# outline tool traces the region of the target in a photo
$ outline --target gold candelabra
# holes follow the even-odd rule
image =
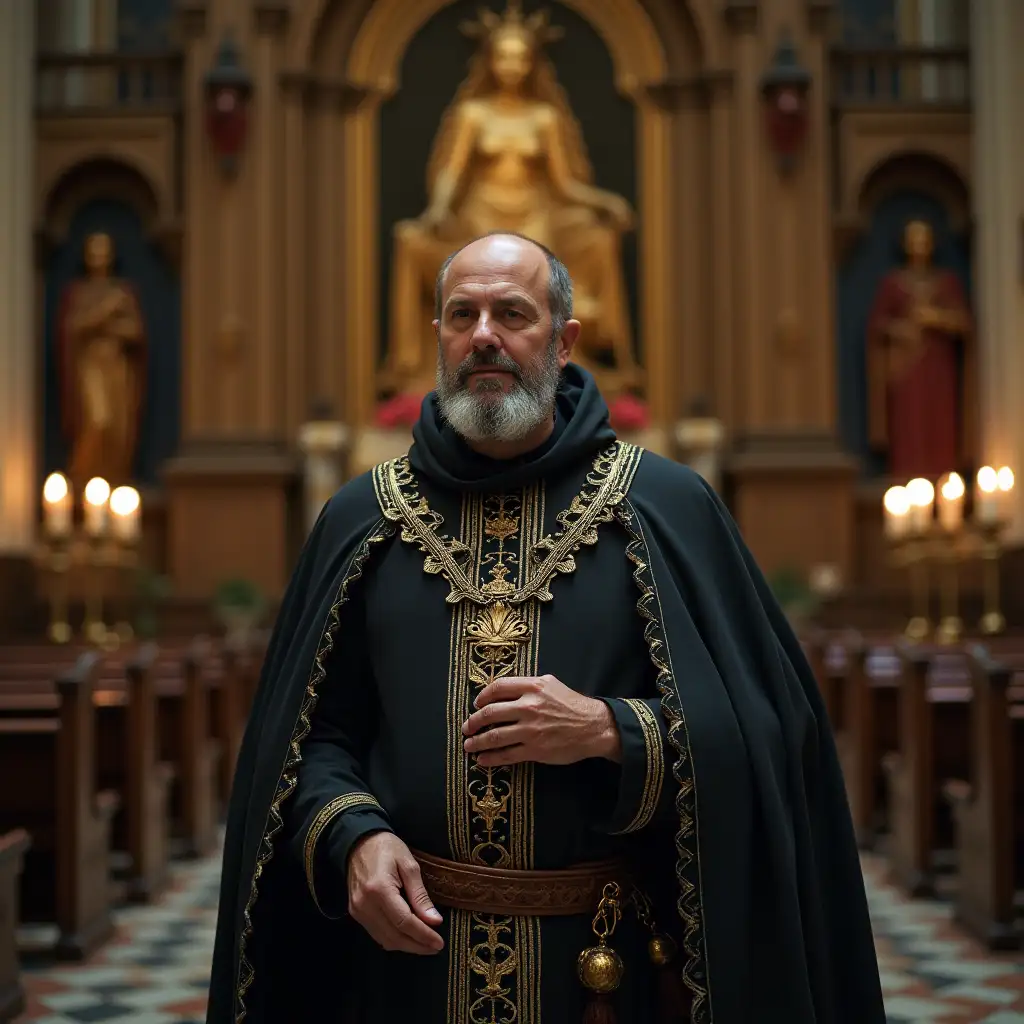
[[[995,523],[982,528],[980,532],[980,556],[982,571],[983,613],[978,626],[984,635],[998,635],[1004,631],[1006,624],[1001,608],[1000,581],[1000,566],[1002,550],[1001,536],[1005,524]]]
[[[1014,486],[1013,472],[1006,466],[997,471],[987,466],[978,472],[972,520],[964,518],[965,484],[956,472],[941,478],[938,494],[930,481],[920,478],[887,490],[884,501],[886,533],[896,566],[907,570],[911,601],[910,617],[903,632],[910,641],[921,642],[933,635],[936,642],[945,645],[957,644],[965,633],[960,612],[961,566],[977,557],[981,564],[984,610],[977,627],[985,636],[1001,633],[1006,625],[1000,604],[999,573],[1003,547],[1001,538],[1009,520],[1007,496]],[[939,617],[934,629],[930,619],[934,582],[937,586]]]
[[[47,633],[52,643],[68,644],[75,634],[68,618],[72,596],[81,597],[84,607],[82,635],[89,644],[109,650],[131,640],[132,631],[126,615],[112,630],[106,622],[106,609],[113,581],[123,581],[136,565],[140,518],[139,493],[132,487],[118,487],[112,493],[108,484],[100,478],[91,479],[84,489],[81,526],[75,525],[70,485],[62,473],[53,473],[47,478],[43,491],[44,522],[37,560],[48,580],[49,622]],[[119,589],[121,610],[127,614],[127,589],[122,584]]]

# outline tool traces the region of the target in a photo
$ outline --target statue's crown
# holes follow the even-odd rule
[[[562,29],[549,23],[549,12],[545,9],[538,10],[526,17],[523,12],[521,0],[508,0],[504,14],[500,14],[488,8],[481,8],[477,21],[463,23],[461,29],[469,37],[492,42],[501,35],[508,33],[524,37],[532,47],[536,48],[562,37]]]

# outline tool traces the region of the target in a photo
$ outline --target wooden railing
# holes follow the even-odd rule
[[[42,53],[37,58],[37,107],[43,113],[108,113],[150,111],[169,112],[179,109],[181,94],[182,56],[176,52],[142,53]]]
[[[832,101],[839,106],[879,106],[965,108],[970,105],[970,81],[969,52],[968,48],[897,47],[872,49],[856,47],[834,49],[832,53]]]

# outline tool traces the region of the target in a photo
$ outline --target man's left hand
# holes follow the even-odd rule
[[[605,702],[575,692],[551,675],[500,679],[484,688],[475,701],[476,710],[464,724],[465,751],[476,756],[480,767],[493,767],[528,762],[565,765],[596,757],[617,761],[621,760],[621,740],[613,715]]]

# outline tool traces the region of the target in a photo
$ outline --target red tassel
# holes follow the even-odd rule
[[[601,994],[592,994],[584,1013],[582,1024],[617,1024],[617,1016],[609,996]]]
[[[669,963],[658,970],[659,1003],[659,1019],[662,1024],[684,1024],[688,1023],[691,998],[683,983],[678,967]]]

